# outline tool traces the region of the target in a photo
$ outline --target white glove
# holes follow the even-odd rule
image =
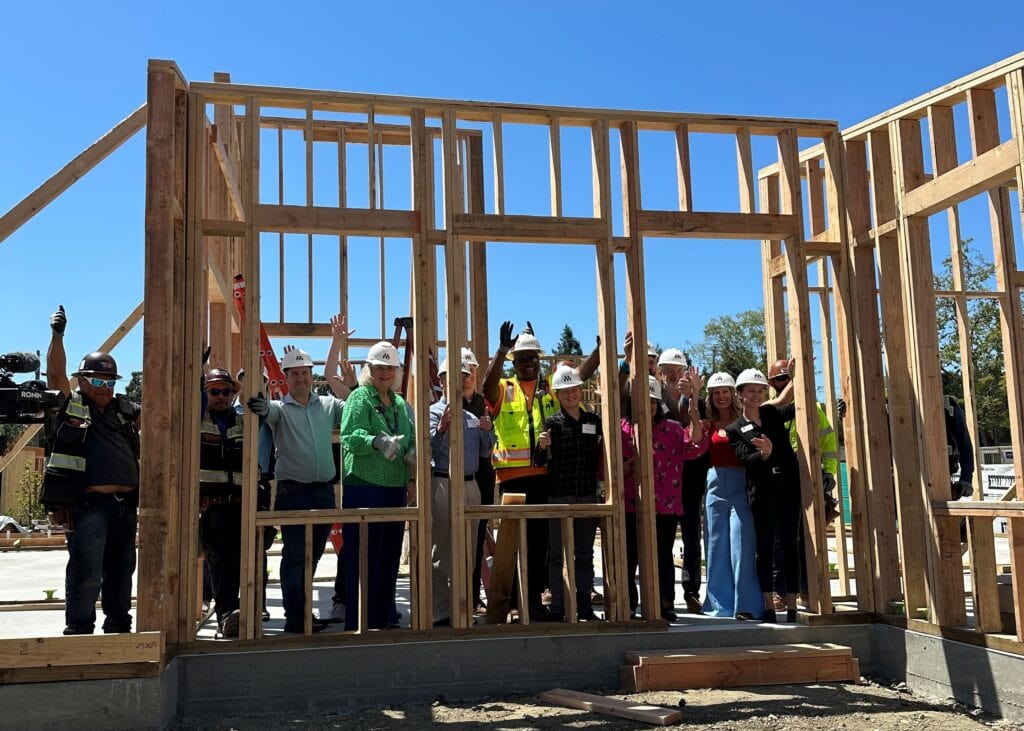
[[[373,448],[380,452],[387,460],[392,461],[397,457],[401,444],[405,437],[404,435],[392,436],[382,432],[375,437],[372,444]]]
[[[414,445],[413,447],[406,452],[404,457],[406,464],[410,467],[415,469],[416,465],[416,449]]]

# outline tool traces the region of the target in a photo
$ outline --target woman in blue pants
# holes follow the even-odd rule
[[[764,606],[756,571],[755,554],[756,539],[753,518],[747,499],[747,481],[744,467],[735,454],[724,429],[743,413],[736,398],[734,380],[728,373],[714,373],[708,381],[708,418],[704,425],[710,434],[710,463],[705,500],[706,596],[702,611],[709,616],[726,617],[749,620],[762,617]]]

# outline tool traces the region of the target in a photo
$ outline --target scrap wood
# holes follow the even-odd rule
[[[557,688],[538,695],[540,699],[556,705],[619,717],[663,726],[678,723],[682,718],[681,711],[658,706],[635,703],[597,695]]]

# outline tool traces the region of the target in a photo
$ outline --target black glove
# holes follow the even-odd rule
[[[514,326],[511,321],[504,321],[500,327],[500,332],[499,336],[501,348],[507,351],[511,349],[515,344],[519,335],[513,336],[512,333]]]
[[[953,483],[952,488],[953,499],[958,500],[962,498],[973,496],[973,483],[961,480]]]
[[[847,410],[847,404],[844,398],[839,398],[836,403],[838,416],[842,421],[845,417]]]
[[[208,364],[212,350],[212,344],[211,346],[206,347],[202,355],[202,365]]]
[[[247,403],[249,410],[254,414],[260,417],[266,417],[269,413],[269,403],[265,395],[260,393],[249,399]]]
[[[56,335],[63,336],[65,332],[67,321],[66,314],[63,305],[59,305],[58,310],[53,313],[50,318],[50,325],[52,332]]]
[[[836,482],[834,477],[831,473],[823,472],[822,477],[823,488],[825,493],[830,493],[834,490],[836,486]]]

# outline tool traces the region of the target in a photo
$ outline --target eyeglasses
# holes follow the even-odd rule
[[[95,377],[87,377],[85,380],[92,386],[96,388],[106,387],[112,389],[116,386],[116,380],[112,379],[111,380]]]
[[[234,392],[229,388],[208,388],[207,393],[211,396],[229,396]]]

